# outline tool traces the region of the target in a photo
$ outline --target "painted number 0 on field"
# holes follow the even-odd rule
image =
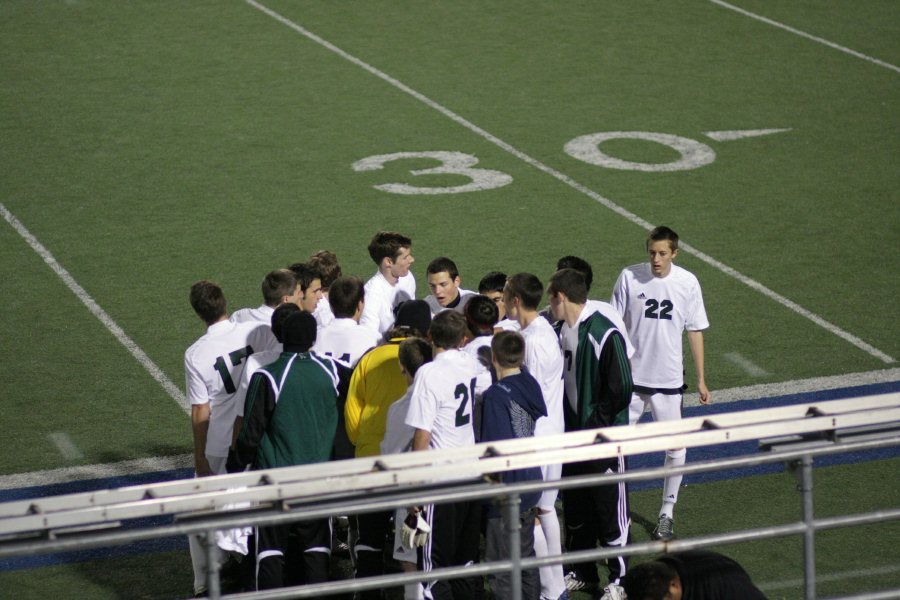
[[[572,157],[587,163],[607,168],[648,172],[667,172],[696,169],[709,164],[715,160],[715,152],[707,145],[692,139],[670,134],[650,132],[630,131],[596,133],[580,136],[568,142],[564,147],[564,151]],[[655,142],[669,147],[680,154],[680,159],[660,164],[632,162],[610,156],[601,151],[599,146],[602,142],[615,139],[635,139]]]
[[[485,190],[502,187],[512,182],[513,178],[505,173],[495,170],[473,167],[479,162],[475,156],[455,151],[425,151],[423,152],[402,152],[366,157],[354,163],[352,167],[356,172],[379,170],[388,162],[404,159],[431,159],[439,161],[440,165],[429,168],[409,171],[413,176],[450,174],[468,177],[471,181],[467,184],[447,187],[433,187],[415,186],[403,183],[391,183],[375,185],[375,188],[386,192],[409,195],[427,195],[460,193]]]

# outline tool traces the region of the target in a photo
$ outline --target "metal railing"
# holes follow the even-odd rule
[[[804,541],[804,598],[815,598],[815,533],[820,530],[899,519],[900,508],[822,519],[814,518],[812,464],[815,457],[900,445],[900,393],[691,418],[673,422],[651,423],[484,444],[458,449],[411,453],[138,486],[0,504],[0,558],[31,555],[117,545],[184,534],[204,533],[210,557],[215,552],[213,531],[246,525],[269,526],[336,515],[382,511],[402,506],[500,498],[511,548],[519,548],[518,507],[520,494],[547,488],[563,489],[623,481],[628,482],[784,462],[796,468],[801,495],[802,521],[668,542],[651,542],[537,558],[511,556],[509,560],[406,574],[398,574],[232,595],[228,598],[299,598],[387,587],[415,581],[445,579],[508,571],[516,583],[522,570],[551,564],[586,562],[614,556],[629,556],[801,534]],[[667,450],[733,443],[758,439],[763,452],[671,468],[656,468],[617,474],[586,476],[545,483],[499,484],[488,479],[489,474],[545,464],[566,463]],[[217,562],[211,559],[208,580],[209,597],[221,597]],[[132,519],[171,516],[175,521],[125,529],[123,525]],[[253,506],[242,509],[231,508],[247,501]],[[513,588],[513,600],[520,600],[520,589]]]

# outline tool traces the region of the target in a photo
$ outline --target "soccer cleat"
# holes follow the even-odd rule
[[[568,592],[578,592],[593,593],[597,591],[599,586],[597,582],[589,582],[579,579],[573,570],[565,575],[565,584]]]
[[[658,540],[664,541],[668,541],[674,538],[674,520],[670,517],[664,515],[659,517],[657,525],[653,532],[653,537]]]
[[[615,584],[610,584],[604,589],[604,593],[600,600],[626,600],[626,596],[623,587]]]

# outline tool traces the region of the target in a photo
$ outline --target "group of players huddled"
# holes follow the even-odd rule
[[[697,277],[673,263],[678,251],[678,236],[668,227],[656,227],[646,239],[649,261],[622,270],[609,303],[588,299],[593,275],[589,263],[575,256],[562,257],[546,285],[535,274],[488,272],[474,291],[463,289],[455,262],[445,256],[432,260],[426,268],[428,296],[417,301],[411,239],[397,232],[377,232],[367,249],[378,270],[366,281],[342,273],[335,254],[322,250],[307,261],[268,273],[262,283],[263,305],[228,314],[222,288],[206,280],[191,286],[190,304],[209,329],[185,354],[187,393],[191,403],[196,476],[298,465],[383,454],[465,446],[482,442],[636,423],[648,404],[655,420],[680,419],[684,382],[682,336],[686,330],[696,369],[696,383],[702,404],[711,401],[704,377],[703,330],[709,326]],[[479,562],[483,538],[485,560],[508,559],[510,552],[497,507],[477,501],[463,501],[354,516],[350,541],[357,578],[385,573],[384,548],[393,528],[392,554],[403,570],[424,571]],[[333,537],[329,519],[254,529],[248,540],[241,530],[216,534],[222,557],[244,555],[246,590],[328,581]],[[562,491],[566,551],[628,544],[630,524],[626,486],[618,483]],[[556,509],[557,489],[521,496],[522,557],[562,554],[562,537]],[[572,591],[596,592],[601,589],[595,563],[578,563],[567,575],[560,564],[522,573],[523,599],[566,599]],[[506,472],[503,481],[556,480],[566,476],[624,472],[622,457]],[[478,599],[485,594],[481,576],[405,586],[405,598]],[[609,583],[603,591],[609,599],[623,598],[625,589],[649,598],[651,574],[629,577],[626,557],[608,559]],[[673,537],[673,511],[682,478],[666,478],[655,538],[665,540]],[[198,538],[190,538],[195,595],[206,592],[207,555]],[[495,599],[508,598],[511,583],[509,573],[486,577]],[[684,465],[685,449],[667,451],[665,465]],[[381,590],[357,593],[359,599],[381,598]],[[545,291],[549,305],[541,311]]]

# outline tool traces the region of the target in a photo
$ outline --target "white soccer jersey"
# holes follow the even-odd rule
[[[697,331],[706,329],[709,325],[698,280],[693,274],[673,263],[667,277],[660,278],[653,276],[649,263],[641,263],[624,269],[616,282],[611,303],[623,317],[627,330],[635,347],[635,355],[631,357],[633,381],[637,385],[660,389],[677,389],[683,385],[683,364],[682,337],[684,331]]]
[[[330,306],[330,303],[326,294],[318,300],[316,307],[313,313],[317,323],[317,327],[319,331],[330,324],[335,318]]]
[[[279,348],[274,350],[268,350],[260,352],[256,352],[247,358],[235,399],[235,416],[239,416],[243,417],[246,398],[250,380],[254,372],[263,367],[276,361],[282,353],[281,345],[279,343]]]
[[[445,350],[437,355],[432,362],[422,365],[417,372],[413,383],[410,404],[405,421],[408,426],[431,432],[430,448],[438,449],[460,447],[474,444],[473,408],[476,397],[480,396],[490,384],[489,377],[485,386],[484,377],[479,377],[483,368],[475,359],[460,350]]]
[[[416,285],[414,276],[411,271],[406,276],[399,278],[397,284],[392,286],[379,271],[368,280],[364,287],[364,309],[360,319],[360,325],[376,330],[381,336],[392,327],[395,321],[394,308],[404,301],[415,299]]]
[[[318,331],[316,341],[312,348],[315,353],[333,358],[350,367],[354,367],[364,353],[377,345],[381,338],[377,331],[369,328],[363,327],[352,318],[336,318],[330,325]]]
[[[402,397],[389,406],[385,423],[385,433],[380,445],[380,451],[382,455],[399,453],[411,450],[415,429],[405,423],[412,393],[412,386],[410,386]]]
[[[233,424],[236,414],[238,385],[246,365],[247,357],[263,347],[266,342],[257,322],[234,323],[230,321],[221,321],[209,327],[206,333],[187,349],[184,362],[185,366],[187,398],[192,405],[210,404],[210,418],[205,451],[207,455],[220,457],[227,456],[232,439]]]
[[[476,292],[459,288],[459,303],[451,308],[459,313],[464,314],[465,307],[469,299],[473,296],[477,294]],[[440,305],[435,296],[430,294],[423,299],[428,305],[431,310],[432,317],[445,310],[452,310],[449,308]]]
[[[258,324],[259,333],[264,341],[264,347],[258,348],[257,351],[279,348],[281,346],[271,331],[271,320],[275,309],[264,304],[256,308],[245,308],[237,310],[231,315],[229,320],[235,323],[243,323],[250,322]]]
[[[525,340],[526,346],[523,364],[540,385],[547,409],[547,416],[541,417],[536,421],[534,435],[544,435],[564,433],[564,408],[563,404],[564,386],[563,376],[564,364],[563,355],[560,349],[559,340],[553,328],[545,318],[537,317],[527,327],[521,330],[521,334]]]
[[[504,331],[508,331],[519,332],[521,328],[518,321],[508,318],[506,318],[501,320],[495,325],[495,329],[500,329]]]
[[[565,321],[562,322],[559,337],[559,343],[564,359],[564,384],[565,396],[573,410],[578,411],[577,372],[576,358],[577,354],[579,331],[579,327],[582,322],[596,312],[585,305],[582,310],[574,326],[570,327]],[[599,349],[597,353],[599,357]]]

